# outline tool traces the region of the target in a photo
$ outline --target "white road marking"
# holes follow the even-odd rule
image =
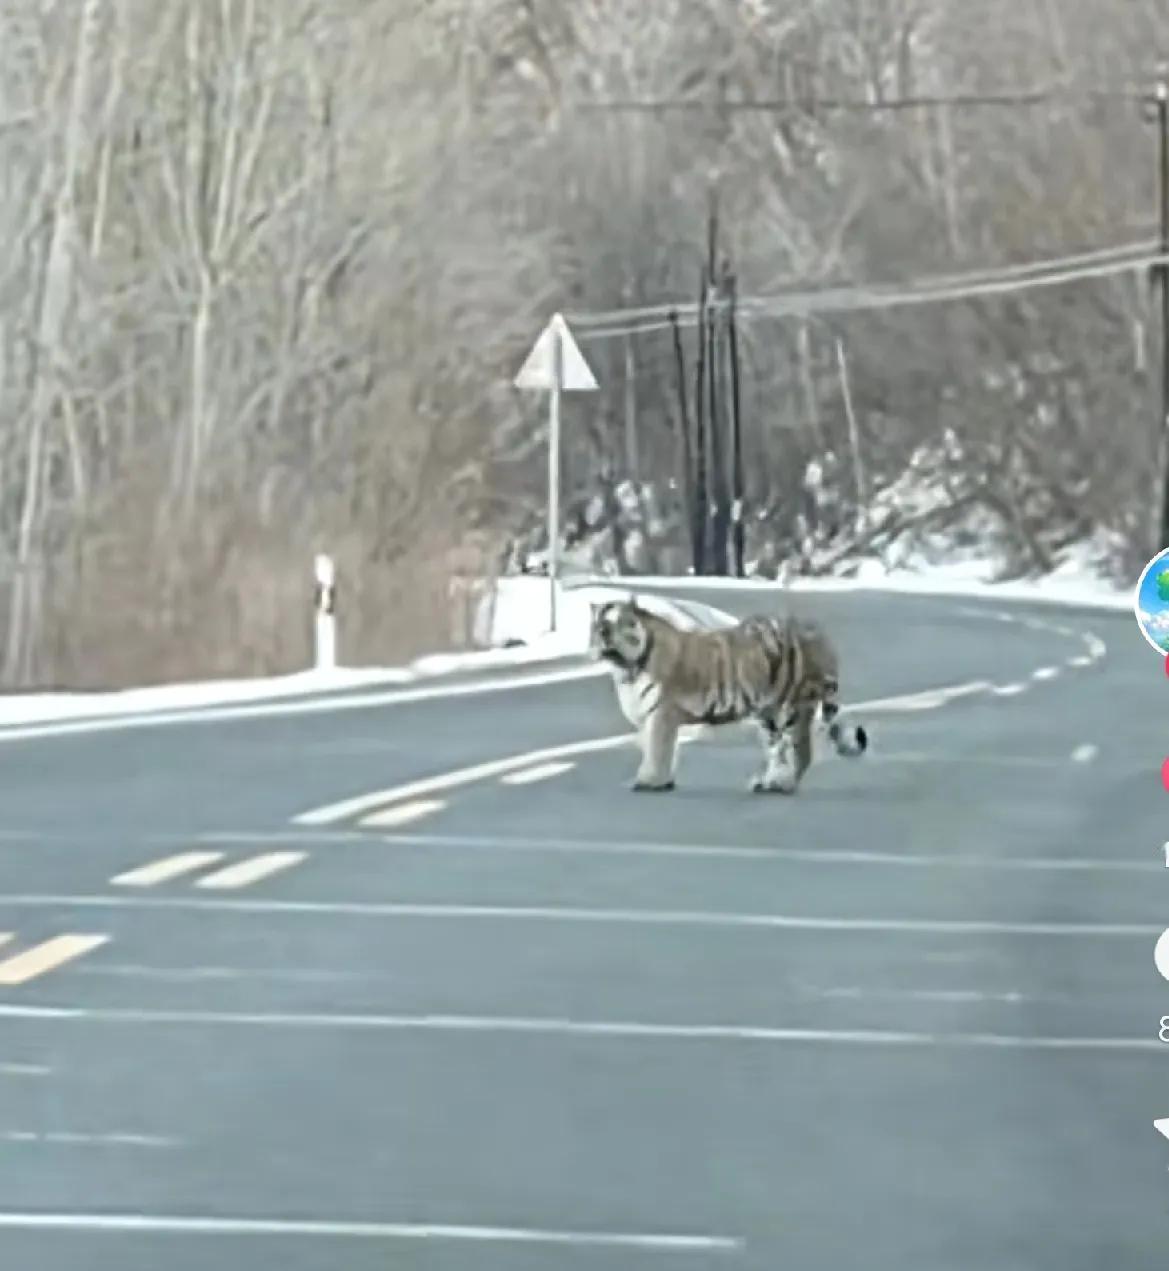
[[[288,983],[339,984],[360,982],[378,977],[356,972],[324,970],[309,968],[274,968],[190,967],[152,967],[133,964],[100,964],[93,965],[80,964],[75,970],[78,975],[125,979],[141,979],[165,982],[205,982],[255,980]]]
[[[39,976],[83,955],[108,942],[110,937],[106,935],[67,934],[43,942],[21,953],[0,961],[0,985],[7,986],[21,985]]]
[[[216,851],[192,851],[171,856],[117,875],[110,880],[113,885],[137,887],[155,886],[216,863],[223,859],[224,853]]]
[[[1069,659],[1067,664],[1072,667],[1077,668],[1084,668],[1092,665],[1093,661],[1092,657],[1085,655],[1079,655]]]
[[[1101,658],[1106,654],[1107,648],[1106,643],[1093,633],[1085,633],[1083,638],[1089,654],[1094,660]]]
[[[591,665],[554,672],[494,677],[490,679],[397,690],[357,693],[247,704],[184,708],[141,714],[110,715],[64,721],[50,721],[0,728],[0,743],[37,738],[169,725],[342,712],[407,704],[438,699],[474,696],[575,681],[607,674],[605,667]]]
[[[550,1229],[330,1220],[238,1218],[99,1213],[61,1213],[0,1211],[0,1229],[89,1231],[193,1235],[208,1234],[254,1236],[347,1238],[388,1241],[434,1241],[598,1247],[683,1253],[733,1253],[744,1247],[740,1239],[725,1236],[614,1232],[579,1232]]]
[[[0,947],[2,947],[8,943],[14,938],[13,933],[0,932]]]
[[[635,732],[540,749],[485,762],[310,809],[293,817],[293,824],[312,827],[339,824],[388,805],[448,791],[454,788],[552,762],[634,745],[637,739]],[[850,703],[847,708],[850,715],[860,712],[897,712],[935,709],[960,698],[993,689],[988,681],[976,681],[880,699]],[[707,729],[690,730],[689,737],[705,735]]]
[[[1127,923],[1018,922],[987,920],[900,919],[820,917],[755,912],[640,909],[377,902],[284,901],[261,899],[208,900],[184,897],[79,895],[5,895],[1,902],[8,908],[75,908],[161,910],[306,916],[393,917],[426,920],[475,920],[740,929],[860,932],[899,934],[1074,936],[1079,937],[1144,937],[1161,934],[1163,928],[1153,924]]]
[[[1072,762],[1079,763],[1090,763],[1099,755],[1099,747],[1093,744],[1085,743],[1075,748],[1070,757]]]
[[[505,775],[500,778],[501,783],[511,785],[524,785],[546,780],[553,778],[571,770],[576,766],[572,761],[548,762],[523,770]]]
[[[991,691],[995,696],[1004,697],[1009,697],[1016,696],[1025,692],[1028,686],[1025,684],[1016,682],[1003,685],[995,685],[991,686]]]
[[[295,824],[313,826],[329,825],[344,821],[387,805],[446,791],[456,787],[529,767],[536,763],[589,753],[593,753],[631,745],[635,740],[634,733],[613,736],[541,749],[485,762],[383,790],[361,795],[310,810],[292,818]]]
[[[397,1032],[507,1033],[552,1036],[577,1036],[634,1039],[756,1041],[760,1042],[970,1048],[1145,1051],[1164,1053],[1164,1044],[1154,1037],[1070,1037],[981,1033],[949,1033],[885,1030],[792,1028],[742,1024],[699,1024],[590,1020],[549,1017],[378,1014],[268,1013],[102,1008],[14,1006],[0,1005],[0,1018],[64,1022],[98,1022],[110,1024],[325,1029]]]
[[[195,885],[202,889],[222,890],[246,887],[299,864],[308,857],[306,853],[297,851],[284,851],[263,854],[225,867],[197,880]]]
[[[791,862],[827,866],[886,866],[916,868],[944,868],[1036,872],[1162,872],[1162,864],[1144,859],[1120,859],[1073,857],[1020,857],[984,855],[896,853],[854,849],[757,847],[634,841],[609,841],[545,837],[526,839],[494,835],[393,834],[377,840],[401,847],[511,853],[613,855],[745,859],[782,864]],[[372,841],[366,836],[354,836],[367,845]]]
[[[46,1132],[13,1130],[0,1130],[0,1141],[12,1144],[25,1144],[75,1146],[118,1146],[142,1148],[172,1148],[179,1145],[178,1140],[157,1136],[116,1132],[99,1134],[63,1131]]]
[[[389,828],[411,823],[442,810],[446,805],[446,799],[419,799],[394,805],[366,816],[360,821],[360,825],[375,828]]]
[[[1045,666],[1037,669],[1032,673],[1032,678],[1037,681],[1048,681],[1057,678],[1061,673],[1061,668],[1057,666]]]
[[[928,690],[848,705],[849,714],[859,711],[876,712],[911,712],[935,709],[955,700],[987,691],[992,687],[988,681],[980,680],[957,685]]]
[[[43,1065],[14,1062],[0,1062],[0,1077],[45,1077],[53,1075],[53,1069]]]
[[[1050,1002],[1057,999],[1049,997],[1037,998],[1017,991],[989,992],[979,990],[911,989],[884,989],[861,986],[818,988],[803,986],[798,990],[802,995],[830,1000],[869,1001],[899,1001],[932,1002],[949,1004],[982,1003],[1017,1005],[1039,1001]],[[1059,1000],[1078,1003],[1084,999],[1067,997]]]

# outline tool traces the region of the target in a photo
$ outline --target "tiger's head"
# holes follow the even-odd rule
[[[652,633],[634,599],[626,601],[612,601],[592,605],[592,618],[590,638],[590,651],[594,658],[608,662],[611,666],[632,676],[644,670],[653,641]]]

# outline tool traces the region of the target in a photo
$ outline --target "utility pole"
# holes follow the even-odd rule
[[[735,576],[745,577],[744,475],[743,470],[740,374],[736,319],[737,279],[734,274],[727,269],[723,285],[728,299],[728,336],[731,380],[732,444],[732,527]]]
[[[1159,535],[1159,549],[1169,548],[1169,264],[1164,259],[1157,267],[1161,305],[1162,367],[1160,413],[1158,436],[1163,467]],[[1169,256],[1169,70],[1163,67],[1156,87],[1154,103],[1158,130],[1159,154],[1160,251],[1163,257]]]
[[[701,273],[698,318],[695,401],[694,473],[693,520],[694,575],[703,575],[706,571],[706,549],[708,514],[708,497],[706,454],[706,420],[707,328],[710,317],[708,310],[708,274],[704,263]]]

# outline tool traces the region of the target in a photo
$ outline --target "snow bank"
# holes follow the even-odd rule
[[[557,632],[549,632],[549,585],[546,578],[520,577],[500,580],[494,606],[485,603],[479,614],[480,638],[494,646],[480,651],[427,655],[404,667],[311,670],[280,677],[171,684],[111,692],[0,695],[0,727],[57,721],[131,715],[321,695],[374,686],[411,686],[443,675],[517,667],[586,654],[591,620],[590,602],[629,593],[603,584],[559,590]],[[735,621],[728,615],[705,605],[646,596],[645,605],[686,626],[712,626]]]
[[[861,563],[850,577],[799,577],[777,580],[762,578],[738,579],[696,576],[637,578],[636,586],[698,591],[756,589],[761,592],[789,590],[794,593],[837,592],[872,590],[900,593],[1053,604],[1129,612],[1133,612],[1133,589],[1120,589],[1097,574],[1078,557],[1071,557],[1052,573],[1040,579],[1005,582],[993,582],[994,565],[982,558],[916,567],[887,567],[872,559]]]

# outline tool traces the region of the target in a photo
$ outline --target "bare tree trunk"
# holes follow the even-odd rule
[[[841,388],[847,420],[854,478],[858,528],[862,534],[867,525],[869,509],[869,491],[862,452],[857,419],[852,396],[848,366],[843,341],[836,339],[836,355]]]
[[[76,185],[80,163],[94,53],[105,0],[86,0],[79,16],[71,97],[65,127],[63,164],[56,187],[51,233],[44,266],[37,336],[36,377],[29,409],[23,495],[4,666],[5,679],[10,682],[26,677],[35,636],[32,571],[43,518],[42,502],[46,440],[50,419],[63,391],[67,365],[66,326],[74,299],[76,260],[79,244],[76,208]]]

